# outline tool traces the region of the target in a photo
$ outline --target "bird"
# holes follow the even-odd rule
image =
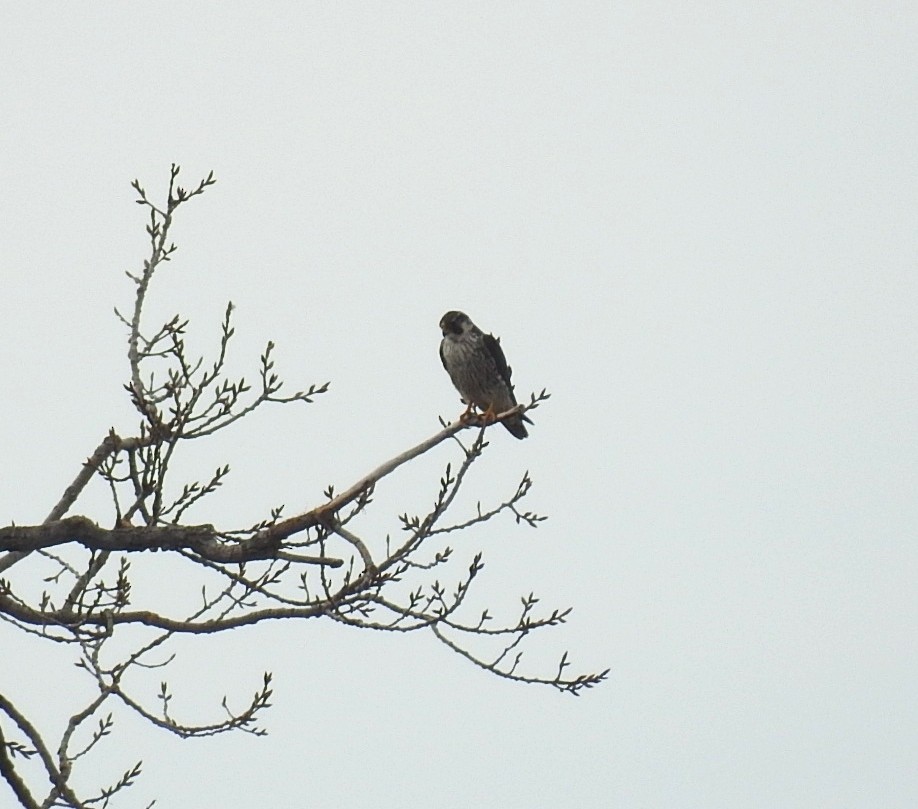
[[[508,365],[498,338],[479,329],[464,312],[452,310],[442,316],[439,324],[443,335],[439,350],[441,361],[467,408],[461,419],[468,419],[476,405],[484,412],[484,420],[493,422],[496,416],[517,406],[511,379],[512,370]],[[506,429],[516,438],[523,439],[529,436],[523,421],[533,423],[524,414],[517,413],[502,420]]]

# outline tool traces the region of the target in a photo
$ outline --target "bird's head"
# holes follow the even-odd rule
[[[441,319],[439,324],[444,337],[451,335],[458,336],[471,329],[475,326],[464,312],[454,310],[446,313]]]

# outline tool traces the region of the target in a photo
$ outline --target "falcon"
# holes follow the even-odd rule
[[[443,365],[468,408],[461,418],[467,419],[476,406],[483,411],[485,422],[493,422],[498,414],[508,411],[517,406],[511,382],[511,370],[506,361],[499,339],[490,334],[485,334],[462,311],[448,311],[439,322],[443,337],[440,346],[440,357]],[[507,430],[518,439],[526,438],[528,434],[523,422],[531,422],[524,414],[515,414],[501,421]]]

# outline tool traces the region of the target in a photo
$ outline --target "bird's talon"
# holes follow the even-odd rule
[[[474,410],[474,404],[469,404],[465,411],[459,416],[460,423],[467,423],[472,420],[475,415]]]

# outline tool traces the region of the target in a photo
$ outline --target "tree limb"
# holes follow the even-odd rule
[[[62,776],[36,728],[26,719],[7,698],[0,694],[0,709],[12,719],[36,750],[44,766],[49,779],[56,790],[75,807],[81,807],[82,805],[67,784],[66,779]],[[4,745],[4,754],[6,749]]]
[[[7,744],[3,734],[2,726],[0,726],[0,773],[10,786],[16,797],[25,809],[40,809],[39,805],[32,796],[24,782],[16,770],[11,758]]]
[[[74,516],[36,526],[9,526],[0,528],[0,550],[23,553],[76,541],[90,550],[132,552],[148,550],[190,550],[211,561],[219,563],[237,563],[246,561],[275,558],[280,550],[281,540],[263,532],[249,539],[233,543],[222,541],[213,525],[184,526],[180,525],[134,526],[105,529],[83,516]],[[343,563],[341,559],[321,557],[299,557],[298,561],[339,568]]]
[[[377,467],[344,492],[332,498],[328,502],[303,513],[279,522],[259,532],[253,539],[278,541],[313,527],[323,526],[328,527],[333,524],[335,514],[341,509],[375,486],[378,481],[387,476],[404,464],[423,454],[468,427],[486,426],[480,419],[474,417],[468,420],[456,421],[434,435]],[[519,405],[496,417],[495,424],[516,413],[524,413],[533,406]]]

